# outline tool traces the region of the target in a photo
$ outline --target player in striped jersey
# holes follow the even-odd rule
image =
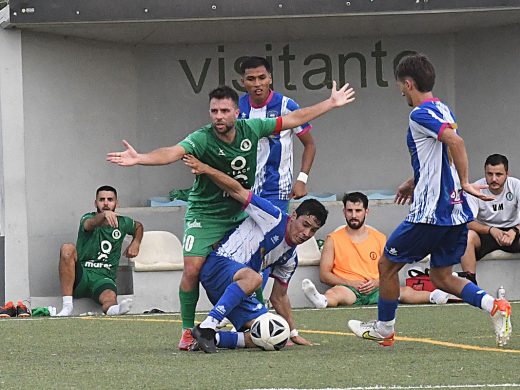
[[[326,221],[328,212],[322,204],[313,199],[305,201],[289,216],[270,202],[243,188],[240,183],[227,175],[199,161],[190,154],[183,158],[194,174],[207,176],[231,196],[242,204],[249,217],[225,237],[207,258],[200,272],[200,280],[206,291],[209,299],[215,305],[206,319],[191,331],[200,348],[208,353],[216,352],[217,345],[222,348],[255,347],[248,335],[232,332],[221,332],[217,340],[216,326],[226,316],[238,330],[249,328],[254,319],[267,312],[265,306],[260,303],[253,293],[263,281],[259,272],[268,269],[274,280],[271,301],[275,310],[287,320],[291,330],[291,338],[294,343],[305,345],[313,344],[298,335],[291,312],[291,307],[287,291],[288,284],[297,266],[296,246],[310,239]]]
[[[307,194],[306,184],[308,175],[311,169],[316,150],[314,140],[310,131],[312,127],[308,122],[289,130],[261,139],[257,148],[257,165],[253,192],[268,200],[287,213],[289,198],[299,199]],[[273,118],[285,115],[300,108],[296,102],[288,97],[270,89],[272,82],[271,66],[265,58],[259,57],[248,57],[241,65],[242,83],[248,92],[240,97],[239,102],[240,118]],[[295,134],[304,146],[301,164],[300,172],[293,186],[293,138]]]
[[[494,198],[479,191],[484,187],[468,183],[468,162],[464,142],[457,132],[457,125],[453,114],[448,107],[432,94],[435,78],[435,70],[428,58],[420,54],[414,54],[403,58],[396,68],[395,76],[402,94],[413,109],[410,115],[407,141],[414,173],[414,177],[399,187],[396,197],[396,203],[404,203],[408,200],[413,200],[407,217],[389,237],[379,263],[380,279],[380,294],[378,302],[378,320],[369,322],[353,320],[348,322],[350,329],[359,337],[377,342],[385,346],[393,345],[396,309],[398,305],[399,285],[398,271],[407,263],[417,262],[430,253],[430,278],[438,288],[462,298],[466,302],[490,313],[495,329],[497,343],[500,347],[507,343],[511,332],[510,312],[512,306],[504,299],[496,299],[468,280],[452,275],[452,266],[459,263],[466,247],[467,237],[467,223],[473,219],[463,191],[487,202]]]

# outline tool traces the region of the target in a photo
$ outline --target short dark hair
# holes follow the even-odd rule
[[[209,100],[216,99],[220,100],[225,99],[231,99],[235,104],[238,108],[238,102],[239,98],[237,92],[229,86],[224,85],[216,88],[209,93]]]
[[[495,166],[502,164],[503,164],[506,171],[508,171],[508,160],[506,156],[499,154],[493,154],[489,156],[488,156],[486,160],[485,161],[484,167],[488,165]]]
[[[240,68],[241,75],[244,75],[246,70],[249,69],[257,68],[263,66],[264,66],[268,73],[272,73],[271,65],[270,64],[265,58],[256,56],[250,56],[252,57],[248,57],[241,63]]]
[[[396,68],[395,75],[396,80],[403,81],[407,78],[411,78],[415,83],[418,90],[423,93],[432,91],[435,83],[435,70],[433,65],[425,55],[421,54],[412,54],[402,58]]]
[[[320,227],[326,223],[328,212],[324,205],[315,199],[307,199],[300,204],[295,210],[296,216],[299,217],[303,215],[313,216],[317,219],[320,224]]]
[[[96,199],[99,193],[99,192],[104,191],[110,191],[114,193],[116,198],[117,198],[117,192],[115,188],[111,186],[108,185],[104,185],[100,187],[96,190]]]
[[[363,208],[367,209],[369,201],[367,196],[364,194],[360,192],[350,192],[352,193],[347,193],[344,195],[342,201],[345,208],[346,206],[347,201],[353,203],[361,203],[363,204]]]

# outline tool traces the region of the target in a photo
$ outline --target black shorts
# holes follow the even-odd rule
[[[493,237],[489,234],[478,234],[481,241],[481,245],[480,249],[476,251],[476,259],[479,260],[487,254],[495,250],[501,250],[505,252],[512,253],[520,253],[520,235],[517,234],[511,246],[500,246]],[[495,228],[505,231],[512,229],[510,228]]]

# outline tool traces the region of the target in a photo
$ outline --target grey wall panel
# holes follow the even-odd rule
[[[331,77],[339,80],[339,56],[351,54],[366,60],[366,85],[360,71],[359,60],[351,59],[347,62],[345,79],[352,82],[357,91],[357,101],[349,107],[337,110],[313,122],[318,149],[315,163],[309,179],[309,190],[317,192],[342,192],[358,189],[395,189],[411,172],[404,138],[409,110],[394,83],[392,75],[394,57],[404,50],[417,50],[427,53],[436,65],[438,77],[435,95],[446,101],[454,109],[470,155],[472,177],[480,176],[482,157],[499,149],[510,155],[513,171],[520,161],[513,155],[520,145],[517,135],[519,89],[518,70],[520,60],[514,50],[518,45],[518,27],[477,31],[473,33],[402,36],[389,36],[309,41],[259,41],[246,44],[220,44],[135,47],[27,33],[23,34],[24,113],[25,118],[31,296],[42,296],[58,292],[56,269],[58,249],[64,240],[74,240],[80,215],[93,209],[95,187],[105,183],[114,184],[120,192],[121,207],[143,206],[150,196],[166,194],[171,187],[182,188],[190,186],[193,178],[181,162],[165,167],[121,168],[107,164],[104,159],[107,151],[121,149],[121,139],[128,139],[140,152],[176,143],[189,132],[208,122],[207,93],[221,82],[232,83],[240,78],[233,69],[236,59],[244,55],[268,55],[273,58],[275,87],[305,106],[328,97],[328,88],[310,89],[329,78],[321,69],[330,60]],[[370,223],[388,233],[398,224],[406,208],[383,208],[370,216]],[[161,219],[160,227],[176,232],[182,230],[182,217]],[[299,165],[301,148],[297,147],[295,162]],[[336,215],[330,220],[340,223],[343,217]],[[500,132],[490,131],[500,125]]]

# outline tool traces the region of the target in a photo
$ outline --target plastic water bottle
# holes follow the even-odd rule
[[[502,286],[501,285],[497,291],[497,299],[504,299],[506,294],[506,291],[504,287]]]

